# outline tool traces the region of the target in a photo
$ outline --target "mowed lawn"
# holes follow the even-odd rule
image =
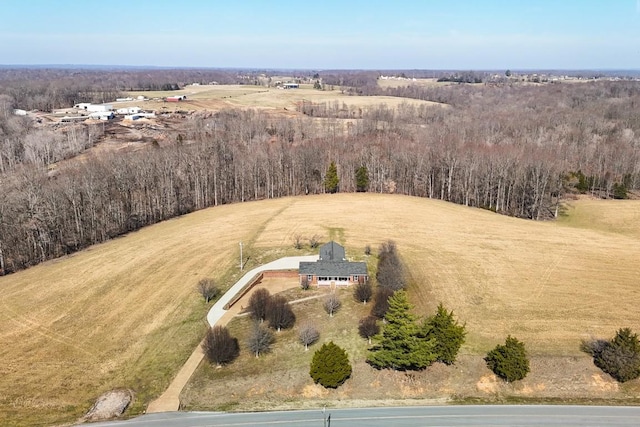
[[[0,418],[3,424],[48,424],[73,420],[82,415],[102,392],[117,387],[131,388],[136,394],[133,411],[141,411],[151,399],[160,394],[200,340],[205,330],[206,307],[194,289],[199,278],[212,277],[227,287],[237,276],[239,241],[243,242],[249,266],[282,255],[309,252],[292,250],[293,235],[319,235],[324,243],[333,238],[346,246],[348,258],[364,259],[363,249],[368,243],[375,250],[383,240],[394,239],[410,273],[409,295],[418,315],[431,314],[440,301],[453,310],[469,331],[463,354],[480,355],[512,333],[525,342],[532,355],[577,355],[580,340],[591,336],[608,337],[623,325],[639,330],[640,224],[632,218],[640,209],[638,201],[573,201],[564,217],[558,222],[534,222],[497,215],[490,212],[431,200],[396,195],[338,194],[261,201],[212,208],[161,223],[63,259],[56,260],[1,279]],[[616,214],[625,218],[616,222]]]

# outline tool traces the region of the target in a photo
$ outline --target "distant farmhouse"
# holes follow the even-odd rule
[[[332,241],[320,247],[319,261],[315,262],[300,262],[299,267],[299,279],[301,284],[306,280],[310,285],[325,286],[346,286],[357,283],[363,283],[368,281],[367,266],[365,262],[350,262],[346,260],[344,248],[336,242]]]

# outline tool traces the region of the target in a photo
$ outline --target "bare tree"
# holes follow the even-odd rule
[[[339,298],[336,293],[332,293],[326,296],[324,303],[324,307],[325,311],[329,314],[330,317],[333,317],[333,314],[337,311],[338,311],[341,306],[341,302]]]
[[[371,311],[371,315],[381,319],[384,317],[389,307],[388,299],[396,292],[388,288],[383,288],[379,287],[376,292],[374,300],[374,304]]]
[[[310,238],[309,239],[309,243],[311,248],[316,248],[319,246],[320,240],[320,236],[316,234],[315,234]]]
[[[213,280],[209,278],[204,278],[206,279],[201,279],[198,283],[197,288],[198,292],[202,295],[206,303],[209,303],[213,299],[218,296],[220,292],[219,288],[215,285]]]
[[[303,238],[301,234],[295,233],[293,237],[293,244],[295,249],[302,249],[302,244]]]
[[[294,325],[296,318],[286,298],[280,295],[275,295],[270,300],[267,311],[267,316],[270,327],[277,330],[278,332],[282,329],[286,329],[290,328]]]
[[[377,322],[377,318],[373,316],[368,316],[360,319],[358,329],[360,336],[368,340],[368,343],[371,344],[371,337],[379,333],[380,328]]]
[[[379,286],[387,288],[396,291],[404,288],[405,284],[404,269],[397,253],[396,243],[392,241],[388,241],[381,244],[378,256],[378,266],[376,276]]]
[[[356,284],[354,288],[354,296],[356,300],[365,304],[370,300],[373,294],[373,288],[369,282],[361,282]]]
[[[368,256],[371,255],[371,246],[368,244],[367,244],[364,249],[364,254]]]
[[[255,290],[249,299],[248,308],[250,312],[253,319],[259,322],[266,320],[270,302],[272,298],[268,290],[264,288],[260,288]]]
[[[271,346],[275,340],[272,332],[267,329],[257,322],[254,322],[253,328],[247,340],[247,346],[250,351],[255,354],[256,358],[261,354],[266,353],[270,351]]]
[[[239,349],[238,340],[232,337],[226,327],[220,326],[214,326],[208,330],[202,345],[203,352],[209,361],[218,365],[219,366],[232,362],[239,354]]]
[[[303,290],[308,290],[310,287],[310,282],[307,276],[303,276],[301,279],[300,285]]]
[[[299,339],[301,343],[305,346],[305,351],[308,351],[308,346],[316,342],[319,338],[319,333],[317,329],[313,325],[309,323],[305,323],[300,329],[299,334]]]

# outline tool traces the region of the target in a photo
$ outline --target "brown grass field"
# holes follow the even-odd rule
[[[148,97],[149,101],[132,101],[113,104],[115,108],[135,105],[148,110],[167,111],[183,110],[187,111],[210,110],[214,111],[226,108],[254,108],[266,110],[273,113],[289,114],[296,110],[297,104],[303,100],[317,103],[344,104],[356,108],[373,108],[383,104],[390,108],[395,108],[402,103],[407,103],[415,105],[429,105],[440,106],[444,104],[398,97],[378,96],[352,96],[341,93],[339,89],[322,91],[313,89],[312,85],[302,84],[299,89],[284,90],[272,87],[248,85],[211,85],[189,86],[177,91],[128,92],[130,96],[135,97],[142,95]],[[186,94],[187,100],[183,102],[169,103],[161,101],[153,101],[152,98],[161,98]]]
[[[410,86],[429,87],[433,87],[451,85],[451,82],[438,82],[436,78],[416,78],[416,80],[385,79],[377,79],[378,87],[385,88],[392,87],[390,88]]]
[[[199,278],[210,277],[227,287],[237,278],[238,242],[243,241],[250,266],[285,255],[308,253],[291,249],[293,234],[320,235],[325,242],[333,238],[346,246],[348,257],[363,259],[363,248],[368,243],[374,248],[385,239],[394,239],[411,275],[408,293],[418,315],[430,314],[440,301],[453,310],[469,331],[460,366],[479,366],[483,354],[510,333],[524,341],[533,357],[564,358],[547,369],[561,369],[566,360],[579,360],[588,367],[588,359],[577,349],[581,338],[611,336],[623,325],[640,331],[640,313],[637,309],[640,243],[639,201],[578,200],[570,202],[563,217],[555,222],[532,222],[438,201],[396,195],[340,194],[277,199],[211,208],[158,224],[65,258],[49,262],[1,279],[0,416],[3,425],[45,425],[73,421],[82,415],[102,392],[118,387],[132,388],[137,394],[130,413],[140,413],[150,400],[161,393],[197,344],[205,330],[204,317],[207,309],[194,288]],[[366,345],[345,322],[353,322],[369,308],[353,303],[345,293],[343,311],[333,319],[334,327],[323,326],[328,320],[313,300],[296,307],[300,322],[308,315],[318,316],[323,340],[331,338],[347,347],[357,366],[354,377],[370,368],[362,363]],[[207,389],[206,377],[226,378],[239,368],[254,372],[232,382],[246,385],[265,366],[291,366],[294,361],[304,362],[313,352],[300,352],[293,333],[291,339],[279,339],[282,348],[255,362],[255,368],[239,361],[236,368],[217,371],[203,365],[189,389]],[[312,385],[304,364],[292,373],[310,396],[325,399],[328,394]],[[351,385],[328,396],[335,399],[365,399],[362,390],[350,396]],[[373,381],[407,381],[414,380],[382,372]],[[208,406],[187,391],[188,408]],[[441,389],[438,396],[456,394],[455,383]],[[247,326],[242,318],[230,326],[240,333]],[[416,398],[416,393],[408,393],[390,398]],[[233,409],[234,396],[229,396],[226,404]],[[225,409],[220,402],[208,405]],[[271,382],[281,382],[281,378],[269,377]]]

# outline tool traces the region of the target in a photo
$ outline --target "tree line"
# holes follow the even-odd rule
[[[634,113],[640,103],[640,86],[629,81],[536,87],[444,87],[454,101],[462,95],[472,99],[447,108],[404,105],[394,111],[383,105],[368,109],[361,119],[345,122],[337,118],[317,119],[306,117],[276,118],[258,110],[232,110],[188,116],[178,140],[173,145],[128,153],[109,154],[50,166],[68,153],[90,145],[91,128],[68,129],[61,135],[40,129],[0,109],[0,212],[0,274],[6,274],[92,245],[150,224],[210,206],[261,199],[329,192],[357,192],[396,193],[438,199],[528,219],[554,218],[566,193],[583,192],[599,197],[625,197],[640,187],[640,116]]]

